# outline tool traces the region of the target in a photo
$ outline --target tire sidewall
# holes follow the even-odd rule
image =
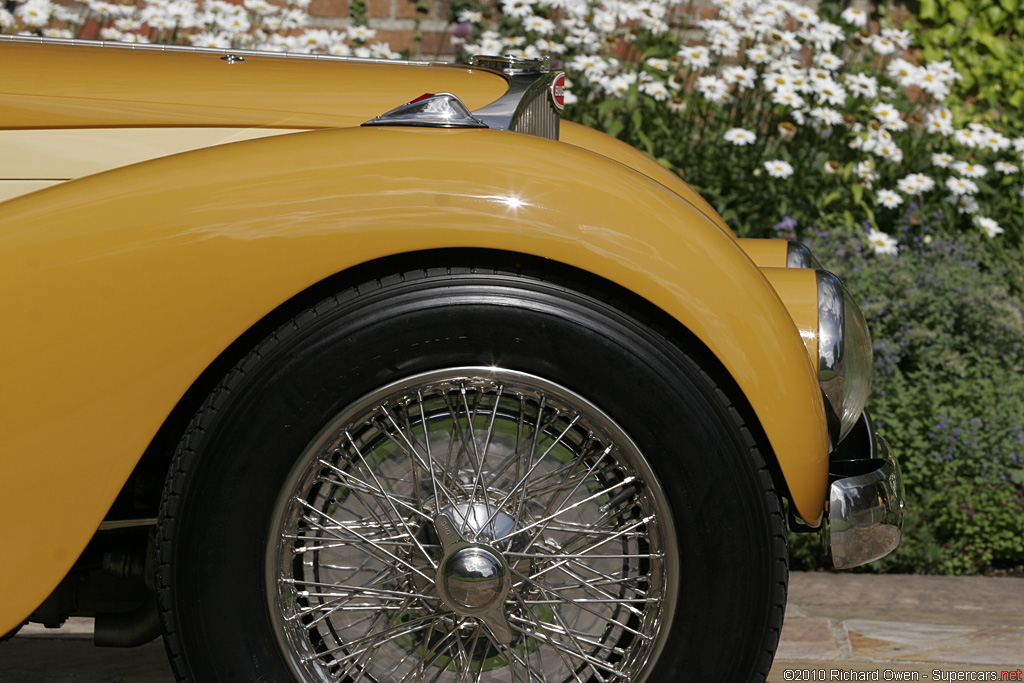
[[[778,560],[769,543],[773,514],[755,449],[710,376],[665,337],[611,305],[552,283],[512,276],[466,274],[403,282],[325,302],[278,330],[247,356],[215,391],[183,442],[169,488],[178,494],[172,513],[163,515],[160,534],[170,551],[161,566],[168,630],[180,641],[190,680],[292,681],[269,618],[265,575],[272,513],[297,458],[343,408],[379,387],[422,373],[449,367],[496,366],[543,377],[580,394],[614,419],[640,448],[668,495],[678,536],[680,598],[661,659],[649,679],[748,680],[755,665],[745,653],[763,650],[772,587],[778,580]]]

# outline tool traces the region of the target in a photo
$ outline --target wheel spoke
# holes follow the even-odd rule
[[[436,569],[437,565],[417,539],[415,535],[395,506],[392,495],[385,495],[384,499],[395,514],[396,518],[420,551],[430,564],[432,568]],[[362,453],[356,445],[350,434],[346,430],[345,435],[348,439],[351,446],[370,475],[379,490],[384,490],[373,469],[370,467]]]
[[[644,671],[665,608],[666,549],[657,530],[656,482],[649,481],[641,457],[608,417],[567,390],[515,372],[498,370],[494,378],[474,372],[451,372],[436,382],[424,380],[374,394],[324,428],[322,441],[299,459],[307,469],[289,496],[278,534],[277,593],[286,610],[279,620],[285,640],[301,652],[296,677],[431,683],[575,683],[632,680]],[[492,557],[483,579],[468,580],[470,557]],[[451,533],[434,526],[446,518],[455,526]],[[460,555],[466,547],[479,555]]]

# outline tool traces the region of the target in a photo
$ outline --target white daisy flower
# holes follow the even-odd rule
[[[626,96],[632,84],[636,82],[636,74],[621,74],[612,78],[608,79],[602,83],[604,89],[607,94],[620,97]]]
[[[932,190],[936,184],[933,179],[923,174],[915,173],[906,176],[897,182],[898,188],[907,194],[920,194]]]
[[[984,145],[991,151],[996,152],[1004,151],[1010,147],[1011,143],[1010,139],[999,133],[988,129],[985,134],[982,143]]]
[[[1011,175],[1019,172],[1019,167],[1015,165],[1000,160],[994,163],[994,167],[997,171],[1006,175]]]
[[[941,168],[948,168],[956,160],[953,156],[947,153],[936,153],[932,155],[932,164]]]
[[[947,83],[942,80],[935,72],[926,68],[919,72],[919,81],[918,85],[926,92],[933,96],[936,100],[943,101],[950,92],[950,89]]]
[[[923,72],[921,68],[902,58],[897,57],[891,60],[887,66],[886,71],[889,77],[898,82],[902,87],[923,86],[922,76]]]
[[[878,35],[872,37],[870,45],[873,50],[880,55],[889,55],[895,53],[897,46],[893,41],[883,36]]]
[[[829,51],[836,42],[841,42],[845,40],[845,33],[841,26],[825,21],[822,21],[807,32],[807,39],[820,50]]]
[[[875,166],[873,160],[867,159],[858,163],[855,168],[855,173],[860,179],[861,184],[870,188],[874,180],[877,180],[878,176],[877,172],[875,172]]]
[[[783,160],[764,161],[764,167],[770,176],[776,178],[786,178],[792,175],[794,171],[792,165]]]
[[[752,89],[756,83],[756,72],[751,68],[744,68],[737,66],[731,66],[722,70],[722,78],[726,83],[735,84],[742,90]]]
[[[890,28],[886,28],[881,30],[881,35],[895,43],[899,47],[905,50],[910,48],[912,41],[912,37],[909,31],[900,29]]]
[[[903,198],[893,190],[885,189],[879,189],[876,196],[877,203],[888,208],[895,208],[903,203]]]
[[[640,91],[652,97],[657,101],[664,101],[668,99],[669,95],[669,91],[663,82],[659,81],[651,81],[642,84],[640,87]]]
[[[969,148],[974,148],[978,146],[982,140],[982,136],[974,130],[968,129],[963,129],[954,131],[954,139],[956,142]]]
[[[863,28],[867,25],[868,19],[867,13],[860,9],[851,7],[844,10],[840,15],[841,19],[851,25],[859,28]]]
[[[502,5],[502,11],[504,15],[519,18],[524,18],[533,14],[533,8],[534,0],[503,0]]]
[[[710,53],[707,47],[703,46],[689,46],[677,52],[677,56],[681,58],[683,63],[691,69],[703,69],[709,67],[711,63]]]
[[[697,79],[696,88],[709,102],[725,102],[729,97],[729,86],[723,81],[715,76],[705,76]]]
[[[868,240],[871,244],[875,254],[884,255],[898,255],[898,250],[897,241],[889,235],[876,229],[871,229],[868,233]]]
[[[972,180],[965,178],[950,177],[946,181],[946,186],[953,194],[958,196],[965,195],[972,195],[977,194],[978,190],[977,185]]]
[[[189,40],[192,45],[197,47],[226,49],[231,47],[231,43],[228,36],[222,33],[203,32],[189,36]]]
[[[890,104],[884,102],[875,104],[871,109],[872,113],[878,121],[884,125],[892,124],[900,120],[900,111]]]
[[[723,136],[726,140],[737,146],[743,146],[751,144],[756,141],[756,136],[753,132],[740,128],[732,128],[725,132]]]
[[[926,129],[933,133],[936,133],[947,137],[953,134],[952,116],[947,109],[943,108],[930,113],[926,117]]]
[[[829,79],[824,81],[818,80],[814,80],[814,88],[817,94],[819,100],[834,106],[841,106],[845,103],[847,96],[845,89],[833,80]]]
[[[528,30],[543,35],[549,35],[555,30],[555,23],[546,18],[533,15],[524,20],[523,25]]]
[[[805,103],[804,99],[791,88],[777,89],[773,94],[772,99],[775,104],[780,104],[789,106],[795,108],[803,107]]]
[[[789,7],[790,16],[797,21],[806,25],[815,25],[819,23],[820,19],[817,13],[814,9],[808,7],[797,5]]]
[[[953,164],[953,169],[965,177],[974,178],[979,178],[984,177],[987,173],[987,169],[985,166],[978,164],[973,164],[963,161],[958,161]]]
[[[843,123],[843,117],[841,113],[831,108],[817,107],[809,111],[812,118],[829,126],[839,125]]]
[[[959,214],[973,214],[978,210],[979,206],[976,200],[972,197],[968,195],[956,196],[957,195],[952,195],[947,197],[947,201],[954,206]]]
[[[746,50],[745,54],[750,61],[756,64],[767,64],[771,59],[771,53],[764,45],[760,44]]]
[[[22,20],[27,27],[43,27],[49,22],[51,14],[55,11],[54,4],[46,0],[29,0],[14,9],[13,14]]]
[[[867,75],[858,73],[844,76],[844,82],[854,94],[865,98],[872,99],[876,97],[878,93],[878,84],[875,78]]]
[[[989,238],[993,238],[1004,231],[994,219],[981,216],[974,217],[975,224],[984,231]]]
[[[777,90],[786,88],[795,89],[792,77],[786,72],[781,71],[766,73],[762,76],[762,81],[765,88],[768,92],[773,92]]]
[[[347,28],[347,32],[351,40],[360,41],[372,40],[376,34],[376,30],[366,26],[352,26]],[[494,54],[492,51],[490,54]]]
[[[842,59],[829,52],[821,52],[816,55],[814,60],[817,65],[822,68],[830,71],[834,71],[840,68],[844,63]]]
[[[903,158],[903,152],[895,143],[889,142],[878,144],[873,151],[876,155],[880,157],[896,163],[902,162]]]

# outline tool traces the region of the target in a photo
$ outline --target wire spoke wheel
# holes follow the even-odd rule
[[[666,494],[638,448],[605,412],[563,386],[524,373],[490,367],[465,367],[425,373],[376,390],[339,413],[299,457],[279,497],[270,528],[266,574],[275,633],[295,675],[303,681],[640,681],[647,677],[663,645],[664,623],[671,623],[678,592],[678,547]]]
[[[640,316],[646,309],[625,292],[606,292],[596,280],[553,282],[519,261],[485,271],[460,264],[408,270],[346,288],[295,315],[255,344],[208,394],[180,439],[166,482],[158,527],[157,579],[167,652],[179,683],[294,681],[304,683],[649,683],[657,681],[765,681],[783,619],[787,573],[785,528],[779,501],[746,407],[733,401],[727,375],[695,342]]]

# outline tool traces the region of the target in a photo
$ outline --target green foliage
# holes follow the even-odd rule
[[[929,215],[941,214],[940,228],[947,233],[970,233],[984,229],[1014,250],[1024,243],[1020,166],[1024,137],[1013,139],[962,116],[956,117],[943,103],[958,76],[943,60],[945,53],[925,50],[934,63],[920,67],[900,57],[896,44],[909,45],[909,34],[891,25],[857,27],[837,2],[821,4],[821,14],[839,23],[820,22],[845,35],[845,41],[825,50],[813,38],[803,43],[802,52],[787,55],[776,35],[741,41],[732,56],[715,55],[715,31],[742,33],[743,21],[756,15],[757,9],[719,15],[717,28],[684,12],[673,17],[677,32],[662,33],[629,28],[630,49],[624,51],[614,35],[600,55],[565,55],[574,103],[567,108],[566,117],[615,136],[641,149],[678,174],[703,194],[741,237],[773,237],[773,227],[790,216],[801,226],[828,225],[852,227],[868,222],[875,228],[893,223],[911,201]],[[525,31],[520,21],[505,16],[499,27],[502,35]],[[697,66],[687,52],[706,49],[709,59]],[[748,145],[729,137],[736,129],[752,135]],[[923,179],[924,188],[908,190],[909,178]],[[840,97],[830,98],[822,84],[828,82]],[[787,103],[779,97],[783,89],[797,96]],[[745,84],[734,81],[738,69],[744,70]],[[726,88],[717,95],[708,83]],[[774,172],[770,165],[782,163],[782,170]]]
[[[868,569],[950,574],[976,573],[992,568],[1024,567],[1024,292],[1024,266],[1009,259],[993,259],[982,236],[938,237],[929,225],[913,225],[908,219],[899,230],[905,245],[897,257],[866,254],[861,237],[851,230],[817,234],[812,247],[826,268],[836,271],[861,303],[875,342],[875,372],[870,407],[880,433],[888,440],[901,463],[910,505],[903,545],[898,552]],[[793,538],[795,566],[823,566],[821,556],[808,538]]]
[[[921,47],[921,56],[928,61],[951,59],[955,68],[963,77],[953,91],[967,117],[977,117],[980,113],[999,123],[1007,131],[1024,132],[1024,2],[1020,0],[909,0],[906,4],[918,19],[903,22],[914,34]]]

